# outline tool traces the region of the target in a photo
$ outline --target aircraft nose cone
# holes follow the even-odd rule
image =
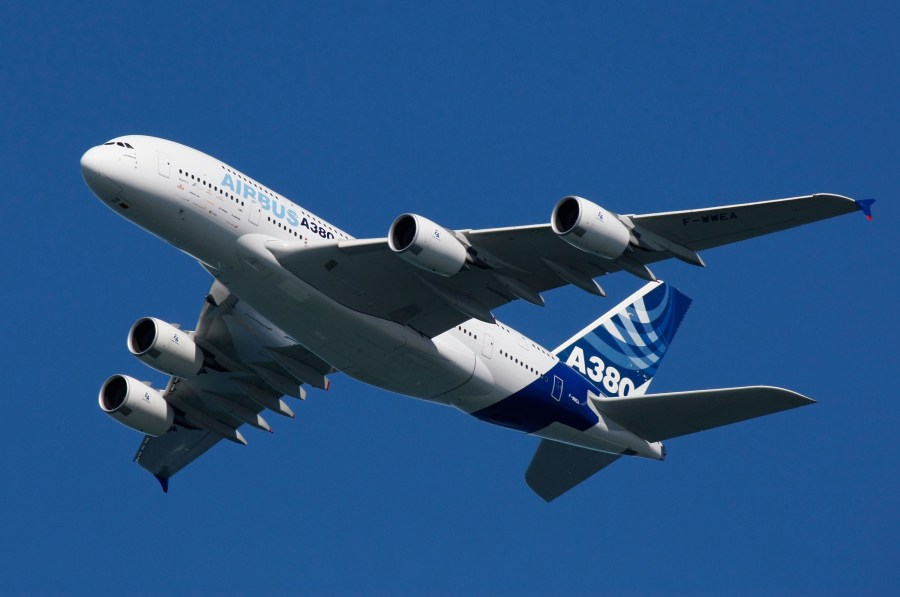
[[[101,172],[103,148],[99,146],[91,148],[84,153],[80,161],[83,178],[88,182],[95,177]]]
[[[102,146],[96,146],[86,151],[80,159],[82,175],[89,188],[101,199],[107,200],[114,196],[121,191],[121,187],[108,178],[111,163],[107,148]]]

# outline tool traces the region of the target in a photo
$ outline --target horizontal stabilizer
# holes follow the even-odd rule
[[[620,455],[595,451],[545,439],[540,444],[525,474],[526,481],[530,488],[546,501],[550,502],[618,459]]]
[[[646,395],[640,398],[605,398],[591,395],[591,400],[601,412],[649,442],[660,441],[746,420],[814,403],[815,401],[802,395],[786,389],[764,386],[704,390]]]

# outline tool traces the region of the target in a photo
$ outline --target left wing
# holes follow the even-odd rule
[[[261,414],[267,410],[289,417],[295,416],[283,399],[283,394],[305,399],[304,383],[322,388],[329,387],[325,375],[333,371],[331,366],[300,346],[253,309],[232,295],[218,282],[213,282],[192,339],[203,349],[207,359],[200,374],[189,379],[171,378],[164,393],[165,400],[176,410],[175,424],[163,436],[146,436],[134,458],[136,462],[155,476],[167,492],[169,478],[223,439],[242,444],[247,443],[239,428],[245,424],[270,432],[271,427]]]
[[[704,265],[697,251],[743,240],[862,209],[868,213],[868,204],[836,195],[820,194],[777,200],[657,214],[618,216],[580,198],[568,198],[561,201],[578,199],[584,207],[600,210],[623,248],[620,255],[610,259],[577,247],[585,230],[574,224],[571,234],[556,234],[551,224],[479,230],[450,231],[423,219],[438,242],[448,246],[459,243],[459,267],[445,276],[409,262],[427,256],[434,243],[426,230],[422,246],[413,246],[402,259],[392,250],[389,238],[315,243],[271,241],[267,246],[282,266],[336,301],[356,311],[407,325],[431,338],[471,318],[493,322],[492,309],[520,298],[538,305],[544,305],[540,293],[569,283],[600,296],[605,294],[593,278],[622,270],[648,280],[656,279],[646,265],[672,257],[697,265]]]

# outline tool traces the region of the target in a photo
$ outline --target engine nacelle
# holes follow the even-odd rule
[[[617,259],[625,252],[631,237],[629,229],[611,212],[583,198],[575,196],[568,196],[559,201],[552,212],[551,225],[553,231],[565,241],[576,248],[609,260]]]
[[[424,270],[448,277],[458,273],[466,263],[467,249],[451,231],[421,216],[414,214],[404,214],[395,219],[388,232],[388,242],[391,250],[408,262]]]
[[[188,334],[161,320],[154,318],[146,317],[138,320],[130,330],[127,343],[130,352],[144,363],[161,372],[180,378],[190,378],[198,374],[203,365],[204,355],[202,351]]]
[[[160,393],[135,379],[124,375],[115,375],[106,380],[99,393],[99,404],[101,409],[117,421],[128,427],[151,436],[164,435],[172,426],[175,414],[173,409]]]

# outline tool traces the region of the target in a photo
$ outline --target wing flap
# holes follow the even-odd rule
[[[526,481],[530,488],[546,501],[550,502],[618,459],[620,455],[594,451],[546,439],[541,441],[525,474]]]
[[[600,411],[639,436],[650,442],[660,441],[746,420],[814,403],[812,399],[795,392],[780,388],[764,386],[744,387],[655,394],[634,398],[606,398],[591,396],[591,400]]]

